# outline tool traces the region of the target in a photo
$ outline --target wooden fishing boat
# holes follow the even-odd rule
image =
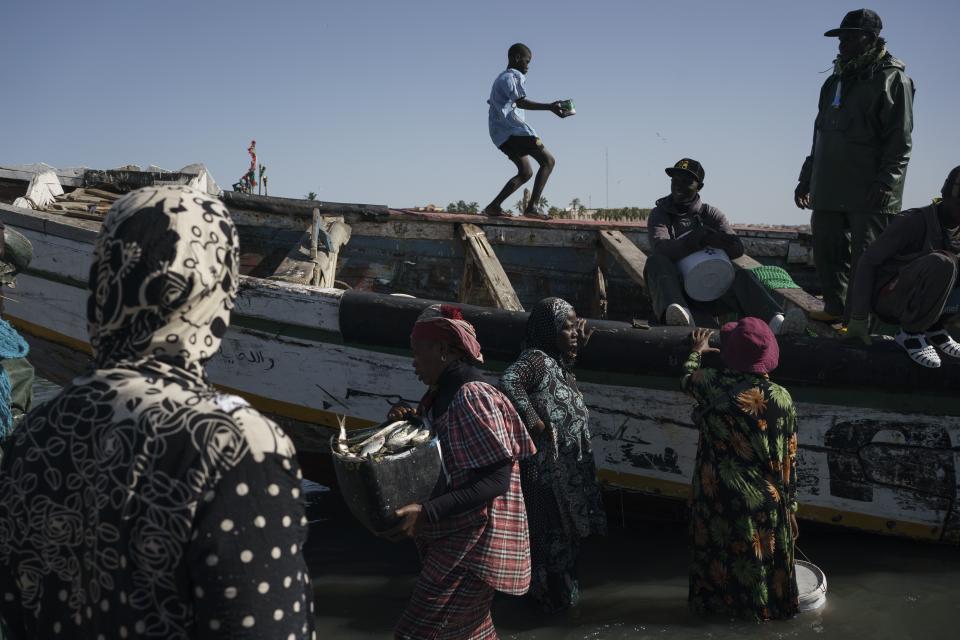
[[[689,350],[688,330],[650,325],[642,278],[647,243],[645,225],[568,220],[489,219],[470,215],[403,211],[372,205],[323,203],[225,192],[222,196],[240,229],[243,277],[230,331],[208,369],[213,381],[223,389],[239,394],[283,424],[295,442],[306,468],[323,474],[328,440],[342,414],[354,428],[381,421],[392,404],[417,401],[423,390],[413,373],[408,347],[408,333],[421,308],[435,300],[464,302],[464,315],[476,325],[491,381],[518,354],[526,317],[522,310],[548,294],[566,297],[597,330],[578,364],[577,375],[589,407],[596,459],[605,486],[681,500],[686,497],[698,439],[688,398],[679,392],[680,367]],[[830,327],[817,326],[817,336],[781,337],[781,365],[774,377],[792,392],[800,414],[799,495],[802,518],[848,527],[927,540],[960,543],[960,366],[950,362],[935,371],[912,365],[896,346],[885,342],[866,348],[829,337]],[[0,220],[30,238],[35,257],[5,307],[5,314],[30,340],[34,365],[50,379],[65,381],[89,365],[85,310],[91,249],[111,194],[158,178],[127,171],[66,176],[66,195],[88,206],[52,212],[0,204]],[[800,283],[811,279],[809,252],[797,230],[738,228],[749,254],[765,263],[787,265]],[[25,189],[27,177],[0,169],[0,201],[9,202]],[[819,302],[799,288],[775,291],[784,304],[813,309]],[[746,257],[738,261],[741,269],[758,264]],[[188,174],[163,179],[189,180]]]

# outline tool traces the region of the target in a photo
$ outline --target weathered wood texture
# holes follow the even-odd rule
[[[344,246],[348,243],[351,237],[351,228],[340,219],[336,219],[321,228],[317,246],[317,266],[314,272],[313,286],[334,287],[339,254]]]
[[[460,229],[460,234],[464,243],[467,259],[477,270],[483,285],[492,299],[497,308],[515,311],[524,311],[509,279],[482,229],[472,224],[461,224]]]
[[[271,279],[298,284],[330,287],[334,286],[338,258],[341,249],[351,238],[351,228],[343,222],[342,216],[321,217],[302,237],[277,268]]]
[[[595,271],[593,304],[591,308],[592,316],[597,319],[607,319],[608,305],[606,279],[600,266],[597,266]]]
[[[616,260],[627,273],[631,279],[645,289],[644,269],[646,262],[646,255],[632,242],[619,231],[615,230],[603,230],[598,233],[604,247]]]
[[[283,215],[295,218],[311,220],[313,209],[318,208],[322,215],[341,215],[349,213],[361,216],[382,216],[387,214],[389,210],[386,206],[380,205],[327,202],[253,195],[234,191],[224,191],[220,198],[229,208]]]

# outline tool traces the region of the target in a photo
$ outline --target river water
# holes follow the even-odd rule
[[[834,638],[960,638],[960,549],[840,530],[801,522],[800,549],[828,575],[827,605],[818,611],[801,614],[791,621],[756,624],[719,620],[705,621],[687,612],[687,575],[686,528],[681,524],[669,523],[622,526],[612,523],[608,537],[587,542],[583,550],[581,572],[582,600],[580,606],[570,614],[547,616],[530,608],[524,599],[499,594],[493,605],[494,622],[501,637],[528,640],[710,638],[715,640]],[[373,536],[355,522],[334,492],[312,495],[308,512],[312,525],[306,551],[314,583],[318,638],[352,639],[389,637],[410,593],[419,564],[412,543],[393,544]]]

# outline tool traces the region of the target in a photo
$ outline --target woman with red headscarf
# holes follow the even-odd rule
[[[484,381],[476,365],[484,362],[474,329],[453,306],[427,308],[415,325],[411,337],[415,373],[430,388],[417,412],[439,438],[445,473],[444,485],[428,502],[403,506],[396,513],[402,520],[388,536],[415,538],[423,565],[412,596],[395,630],[397,639],[478,639],[497,638],[489,610],[495,590],[517,595],[527,592],[531,576],[527,520],[520,484],[518,459],[535,453],[535,448],[511,402],[499,390]]]
[[[721,349],[708,346],[712,331],[700,328],[692,333],[693,346],[681,384],[684,391],[695,399],[694,421],[699,430],[699,442],[693,474],[690,531],[692,551],[689,586],[689,604],[694,611],[757,620],[790,618],[798,611],[798,593],[794,570],[793,546],[798,533],[795,519],[796,457],[797,445],[796,412],[789,392],[771,381],[768,374],[778,366],[779,346],[768,324],[757,318],[747,317],[721,328]],[[701,354],[719,351],[725,369],[701,368]]]

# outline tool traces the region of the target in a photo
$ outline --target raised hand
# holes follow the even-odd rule
[[[697,328],[691,333],[692,351],[703,354],[713,352],[718,353],[719,349],[710,346],[709,341],[714,333],[712,330],[703,328]]]

